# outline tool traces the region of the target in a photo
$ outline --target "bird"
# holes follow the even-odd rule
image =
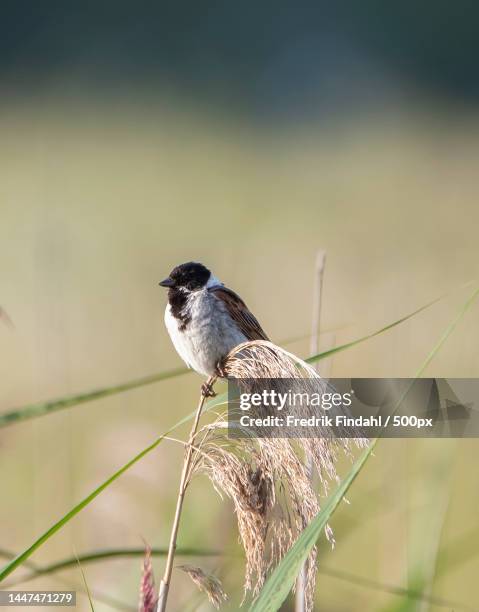
[[[239,295],[227,287],[203,264],[192,261],[177,266],[170,272],[169,276],[159,283],[160,287],[168,288],[168,302],[166,306],[164,318],[166,327],[174,347],[187,366],[200,374],[208,377],[225,376],[222,365],[227,354],[234,348],[244,342],[254,340],[268,340],[266,333]],[[207,396],[215,396],[211,386],[206,383],[202,387],[203,394]]]

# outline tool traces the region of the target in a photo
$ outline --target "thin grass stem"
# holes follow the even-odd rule
[[[177,537],[183,504],[186,490],[189,480],[190,465],[192,461],[194,449],[192,443],[197,431],[202,411],[206,398],[206,394],[202,392],[198,405],[194,421],[185,453],[179,488],[176,508],[171,533],[166,564],[164,574],[160,584],[157,608],[157,612],[164,612],[166,608],[170,582],[176,548]],[[216,376],[210,376],[206,384],[207,388],[211,388],[216,380]]]
[[[316,255],[313,294],[313,300],[312,323],[310,339],[310,355],[316,355],[319,351],[320,321],[321,317],[322,291],[325,264],[326,262],[326,252],[320,249]],[[306,609],[306,603],[307,565],[308,561],[305,561],[298,576],[295,597],[295,612],[304,612]],[[306,451],[305,462],[305,466],[309,479],[312,480],[314,468],[313,459],[310,453]],[[316,362],[314,368],[318,370],[318,363]]]

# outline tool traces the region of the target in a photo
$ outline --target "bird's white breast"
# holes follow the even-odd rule
[[[181,322],[173,316],[169,303],[165,311],[165,324],[176,350],[189,367],[206,376],[214,374],[218,362],[233,348],[247,339],[238,328],[229,315],[224,304],[205,288],[190,295],[185,308],[190,320],[184,330],[180,329]]]

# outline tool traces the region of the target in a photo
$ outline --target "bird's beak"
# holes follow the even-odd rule
[[[168,288],[173,286],[174,284],[174,280],[169,277],[159,283],[160,286]]]

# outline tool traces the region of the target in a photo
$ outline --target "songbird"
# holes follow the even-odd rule
[[[188,262],[175,267],[166,279],[160,282],[160,286],[168,288],[168,303],[165,310],[165,324],[176,351],[188,366],[204,376],[223,375],[222,363],[227,354],[240,343],[251,340],[269,340],[255,316],[251,313],[243,300],[234,292],[217,279],[202,263]],[[212,395],[212,389],[203,384],[203,394]]]

